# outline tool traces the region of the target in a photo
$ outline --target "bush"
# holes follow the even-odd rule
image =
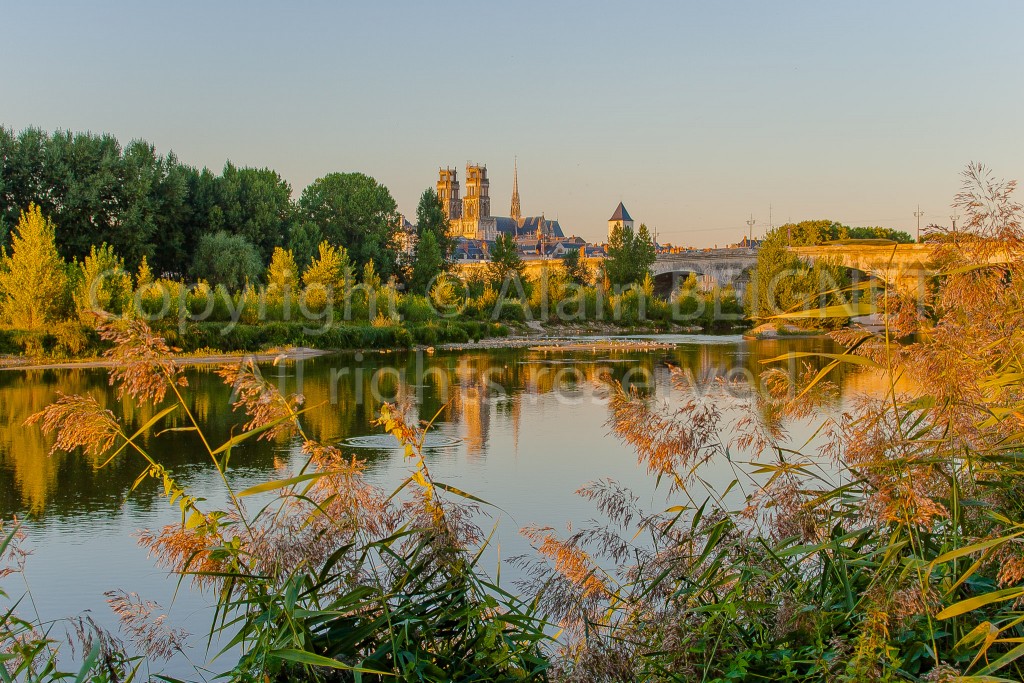
[[[426,297],[415,294],[407,294],[399,301],[399,311],[404,321],[417,323],[435,319],[437,315],[429,299]]]
[[[63,358],[71,358],[84,355],[88,351],[98,352],[100,348],[100,339],[95,330],[90,326],[85,326],[75,321],[65,321],[54,326],[52,333],[53,339],[52,356]]]
[[[525,322],[527,319],[526,310],[522,302],[516,299],[504,299],[497,304],[494,310],[491,311],[490,315],[492,318],[496,309],[498,312],[498,320],[513,322]]]

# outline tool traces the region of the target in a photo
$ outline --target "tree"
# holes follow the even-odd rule
[[[131,143],[125,148],[119,166],[121,204],[106,239],[130,267],[135,267],[143,257],[153,258],[159,272],[180,270],[191,252],[187,251],[183,231],[191,216],[188,200],[188,178],[191,170],[181,165],[172,152],[164,156],[157,155],[152,144],[139,140]]]
[[[291,200],[291,187],[277,172],[267,168],[239,168],[228,162],[215,185],[216,207],[220,210],[211,215],[210,229],[224,229],[231,233],[245,236],[249,242],[257,247],[264,263],[268,262],[275,247],[283,245],[288,235],[290,224],[294,217],[294,207]]]
[[[294,299],[296,287],[299,279],[299,274],[295,259],[291,251],[279,247],[275,247],[267,273],[267,296],[268,300],[277,302],[285,300],[290,301]]]
[[[334,301],[337,296],[346,297],[351,289],[354,280],[352,263],[345,247],[336,247],[324,240],[318,247],[318,256],[314,258],[301,277],[306,290],[306,301],[311,308],[320,308],[329,301]]]
[[[417,238],[421,240],[427,231],[433,234],[445,264],[449,264],[456,245],[456,239],[451,233],[448,219],[445,216],[441,202],[434,189],[428,188],[421,196],[416,212],[417,226]]]
[[[788,223],[775,228],[775,233],[785,246],[811,246],[846,238],[848,233],[848,227],[830,219],[803,220],[797,223]],[[765,241],[770,237],[766,234]]]
[[[426,295],[432,283],[444,270],[444,258],[433,231],[427,230],[417,242],[411,282],[410,286],[413,292]]]
[[[642,223],[637,233],[629,226],[619,226],[615,227],[609,240],[605,264],[605,271],[612,284],[623,286],[638,283],[647,275],[656,258],[656,249],[646,225]]]
[[[363,266],[361,282],[368,290],[375,291],[381,289],[382,285],[382,279],[376,271],[374,262],[371,260]]]
[[[835,291],[849,285],[849,278],[845,268],[821,258],[809,266],[787,250],[788,245],[812,245],[826,237],[845,233],[845,227],[830,221],[804,221],[797,224],[785,224],[768,233],[762,241],[750,282],[746,291],[746,310],[750,317],[763,318],[789,310],[803,304],[808,308],[844,303],[847,299],[843,294]],[[820,319],[809,321],[796,320],[796,324],[835,325],[841,318],[829,322]]]
[[[848,229],[847,237],[850,239],[883,239],[892,241],[903,244],[915,243],[915,239],[907,232],[883,227],[853,227]]]
[[[136,282],[135,280],[136,289],[140,290],[153,282],[154,278],[153,274],[149,266],[147,258],[143,256],[139,264],[136,275]]]
[[[372,258],[384,280],[398,274],[398,255],[393,243],[399,228],[397,206],[388,189],[369,176],[359,173],[332,173],[316,180],[304,189],[299,204],[302,220],[313,222],[319,229],[323,239],[334,245],[345,247],[357,268],[361,268]]]
[[[295,223],[289,235],[288,248],[293,253],[296,263],[303,267],[308,266],[317,254],[318,246],[323,240],[322,233],[315,224],[307,221]]]
[[[521,280],[525,269],[525,265],[519,253],[518,245],[513,235],[509,234],[500,234],[495,242],[488,267],[488,276],[494,286],[501,287],[507,279],[513,277]]]
[[[582,253],[583,249],[573,249],[569,251],[561,257],[562,266],[569,281],[577,284],[584,285],[590,282],[591,275],[590,270],[583,259]]]
[[[41,208],[32,203],[26,211],[22,212],[11,239],[11,254],[3,257],[0,269],[0,292],[4,317],[8,323],[16,327],[29,330],[36,330],[60,319],[66,308],[67,302],[68,280],[65,263],[57,252],[54,225],[43,216]]]
[[[248,282],[255,282],[263,271],[263,265],[258,250],[243,235],[232,235],[222,230],[212,234],[203,236],[199,239],[192,267],[192,275],[197,278],[206,280],[213,285],[222,285],[230,291],[240,289]]]
[[[108,313],[119,315],[129,308],[132,295],[132,286],[131,277],[125,267],[124,260],[115,253],[112,247],[104,243],[99,248],[92,246],[90,252],[80,264],[74,296],[75,305],[80,319],[85,323],[94,324],[98,321],[97,315]]]
[[[194,209],[190,202],[189,183],[195,173],[194,169],[181,163],[173,153],[169,152],[162,160],[158,177],[149,189],[155,226],[151,247],[145,251],[152,256],[153,266],[158,274],[183,271],[194,250],[197,238],[188,231],[194,216]],[[130,266],[134,262],[126,256],[126,263]]]

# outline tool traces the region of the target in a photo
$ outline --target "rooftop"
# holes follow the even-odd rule
[[[621,201],[620,202],[609,220],[610,221],[631,221],[633,220],[626,209]]]

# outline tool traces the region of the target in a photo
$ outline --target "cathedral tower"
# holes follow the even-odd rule
[[[439,179],[437,185],[437,194],[442,206],[445,217],[449,220],[459,219],[462,215],[462,203],[460,197],[460,186],[457,176],[457,170],[449,168],[444,168],[439,170]]]
[[[467,194],[463,201],[463,209],[462,213],[465,218],[473,220],[485,219],[490,217],[489,181],[487,177],[486,166],[467,164],[466,173]]]
[[[517,170],[517,161],[514,161],[514,173],[512,197],[511,201],[510,216],[516,223],[518,225],[521,221],[521,214],[520,197],[518,189]]]

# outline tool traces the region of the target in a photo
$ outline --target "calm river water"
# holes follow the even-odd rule
[[[435,478],[481,497],[501,508],[491,571],[499,559],[530,551],[517,529],[533,522],[560,528],[597,517],[597,511],[573,492],[590,481],[607,476],[633,488],[650,509],[663,509],[667,501],[627,447],[610,434],[605,377],[631,383],[653,400],[678,401],[670,380],[670,365],[679,366],[710,387],[716,375],[739,381],[764,369],[761,361],[791,351],[836,351],[828,340],[745,341],[735,336],[667,336],[674,348],[643,351],[590,351],[480,350],[435,353],[337,354],[280,366],[262,365],[265,376],[305,395],[307,406],[317,406],[303,417],[310,433],[367,460],[367,478],[390,490],[407,475],[406,465],[393,439],[371,426],[381,398],[412,401],[423,419],[440,413],[429,441],[428,459]],[[21,516],[31,554],[24,577],[8,577],[2,586],[15,597],[31,592],[19,608],[23,615],[50,619],[90,612],[99,623],[115,627],[103,591],[122,589],[163,604],[173,625],[186,627],[193,635],[195,663],[206,662],[204,632],[209,626],[208,598],[181,586],[157,568],[133,538],[139,529],[160,527],[180,519],[151,480],[129,495],[129,488],[145,466],[138,456],[125,457],[100,470],[100,460],[77,454],[48,456],[49,442],[35,427],[22,427],[24,419],[54,399],[57,392],[93,394],[131,427],[141,426],[154,410],[118,404],[103,369],[0,371],[0,516]],[[172,432],[148,441],[149,450],[194,494],[214,502],[225,499],[220,481],[192,433]],[[208,366],[189,369],[188,399],[214,441],[223,441],[246,420],[229,406],[230,390]],[[295,443],[259,441],[237,448],[231,460],[233,483],[240,488],[285,475],[302,462]],[[856,390],[871,390],[872,381],[863,375],[841,374],[837,409]],[[736,475],[729,462],[708,468],[709,484],[724,487]],[[793,442],[802,442],[812,432],[812,425],[795,425]],[[167,671],[195,677],[188,664],[175,661]],[[709,399],[734,404],[720,387],[709,389]],[[229,660],[212,666],[216,671],[231,667]]]

